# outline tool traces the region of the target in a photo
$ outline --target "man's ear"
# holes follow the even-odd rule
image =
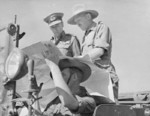
[[[64,22],[62,20],[62,27],[64,27]]]

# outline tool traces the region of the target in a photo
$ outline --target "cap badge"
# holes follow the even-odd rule
[[[52,21],[56,20],[56,18],[53,14],[50,18],[51,22]]]

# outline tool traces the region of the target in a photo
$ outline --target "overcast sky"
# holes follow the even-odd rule
[[[20,48],[26,47],[32,44],[42,40],[48,40],[52,35],[47,24],[43,22],[43,18],[44,18],[51,13],[56,12],[64,12],[65,31],[68,33],[71,33],[75,35],[81,40],[83,33],[77,26],[71,26],[66,23],[67,19],[72,16],[72,7],[76,4],[81,4],[81,3],[86,5],[88,9],[93,9],[98,11],[99,15],[96,21],[101,20],[107,25],[109,26],[113,36],[112,61],[116,68],[117,73],[120,79],[120,92],[132,92],[146,90],[150,90],[150,83],[149,85],[150,79],[150,39],[150,0],[0,0],[0,26],[5,25],[9,23],[14,21],[14,15],[17,14],[17,22],[21,27],[21,31],[25,31],[27,33],[24,37],[20,42]],[[2,43],[2,39],[0,36],[0,44]]]

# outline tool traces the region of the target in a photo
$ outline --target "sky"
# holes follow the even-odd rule
[[[14,16],[17,15],[17,22],[21,27],[21,32],[27,32],[20,42],[20,48],[23,48],[40,41],[44,41],[49,40],[52,34],[47,24],[42,20],[47,16],[52,13],[57,12],[62,12],[65,14],[63,18],[64,22],[64,28],[67,33],[71,33],[77,36],[81,40],[83,33],[77,26],[73,26],[66,23],[68,19],[72,16],[72,9],[75,4],[84,4],[89,9],[97,10],[99,12],[99,16],[94,21],[103,21],[107,25],[108,25],[112,33],[113,40],[112,57],[112,61],[116,68],[116,70],[120,80],[119,91],[121,93],[127,92],[146,91],[150,91],[150,60],[149,62],[150,56],[150,7],[150,0],[0,0],[0,27],[8,25],[8,23],[14,22]],[[0,35],[0,46],[3,42],[4,41]]]

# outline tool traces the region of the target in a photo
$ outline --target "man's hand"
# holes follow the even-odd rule
[[[84,60],[92,62],[92,60],[88,54],[85,55],[75,56],[74,57],[75,59]]]
[[[42,53],[43,57],[46,59],[48,59],[56,63],[57,65],[59,61],[59,56],[62,56],[62,54],[58,48],[56,46],[49,42],[50,43],[46,42],[48,43],[44,42],[43,43],[45,47],[45,48]]]
[[[67,116],[65,115],[70,116],[73,114],[69,111],[69,109],[65,107],[60,103],[57,105],[56,106],[53,112],[53,114],[55,116]]]

